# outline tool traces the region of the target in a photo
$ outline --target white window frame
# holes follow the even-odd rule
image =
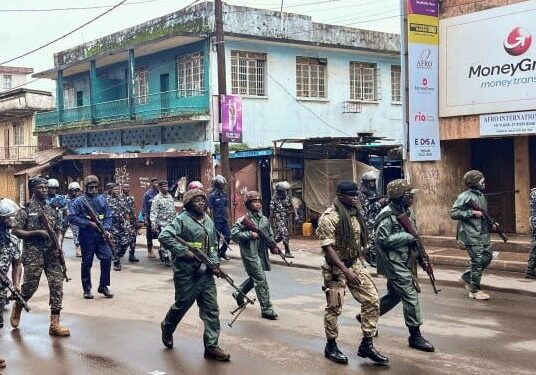
[[[135,86],[136,92],[137,104],[147,104],[148,100],[149,89],[148,70],[147,66],[140,66],[135,68]]]
[[[296,95],[298,98],[327,99],[328,95],[327,84],[327,59],[323,58],[315,58],[296,56]]]
[[[401,94],[402,94],[401,87],[401,66],[399,65],[391,65],[391,99],[393,103],[401,103],[402,99]]]
[[[24,123],[22,122],[14,122],[12,123],[13,135],[13,145],[16,146],[24,145],[25,144]]]
[[[12,87],[12,82],[13,80],[12,75],[6,74],[4,74],[3,77],[3,88],[6,89],[11,89]]]
[[[380,70],[376,63],[371,63],[352,61],[350,63],[350,99],[352,100],[364,102],[376,102],[381,100],[381,87]]]
[[[204,52],[202,51],[180,56],[177,60],[178,92],[179,97],[195,96],[202,95],[205,89],[204,76],[205,75],[204,68],[205,61],[204,60]]]
[[[238,95],[257,96],[266,97],[266,84],[267,54],[265,53],[241,51],[231,51],[231,78],[232,94]]]
[[[69,83],[65,83],[64,86],[64,109],[70,109],[75,107],[76,105],[76,95],[73,84]]]

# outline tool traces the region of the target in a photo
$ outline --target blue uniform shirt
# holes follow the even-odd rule
[[[218,189],[214,189],[210,194],[208,200],[208,207],[212,210],[213,220],[216,222],[227,222],[228,218],[227,207],[228,202],[226,193],[223,191]]]
[[[149,220],[150,218],[150,214],[152,202],[154,198],[160,192],[157,190],[152,189],[152,188],[146,192],[145,193],[143,198],[142,213],[145,219]]]
[[[79,227],[81,232],[92,232],[96,235],[100,236],[96,230],[92,229],[89,225],[90,219],[89,221],[87,210],[82,200],[87,200],[95,212],[106,231],[110,231],[112,225],[111,214],[105,198],[102,194],[94,198],[83,195],[73,201],[70,207],[69,219],[70,223]]]

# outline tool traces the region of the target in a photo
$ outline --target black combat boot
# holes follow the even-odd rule
[[[121,262],[120,264],[120,260],[117,260],[113,262],[113,269],[116,271],[121,271],[122,267]]]
[[[536,270],[534,269],[527,269],[527,270],[525,274],[525,278],[532,279],[536,279]]]
[[[410,336],[408,340],[410,347],[423,351],[428,352],[434,352],[435,350],[434,346],[424,338],[422,336],[420,332],[420,326],[413,327],[407,326],[410,333]]]
[[[140,260],[136,257],[134,253],[129,253],[129,259],[128,257],[129,262],[136,263],[140,262],[138,261]]]
[[[111,291],[107,286],[99,286],[97,292],[104,295],[104,297],[109,298],[113,298],[114,296],[114,295]]]
[[[362,341],[358,349],[357,356],[364,358],[368,358],[374,362],[380,365],[385,365],[389,364],[389,359],[381,354],[375,349],[373,345],[373,341],[372,337],[363,337]]]
[[[270,320],[277,320],[278,318],[278,314],[277,314],[273,311],[269,311],[271,312],[262,312],[261,315],[262,318]]]
[[[335,339],[329,339],[326,344],[324,353],[325,357],[334,362],[343,364],[347,364],[348,362],[348,358],[339,350]]]
[[[211,346],[213,347],[209,347],[205,348],[204,354],[204,358],[207,359],[219,361],[229,361],[230,359],[230,354],[224,352],[220,347],[216,346]]]
[[[290,249],[288,244],[286,244],[284,245],[285,249],[285,257],[289,258],[293,258],[295,257],[291,254]]]
[[[165,347],[170,349],[173,348],[173,343],[174,345],[173,338],[173,334],[166,331],[164,323],[162,321],[161,326],[161,335],[162,343],[163,343]]]

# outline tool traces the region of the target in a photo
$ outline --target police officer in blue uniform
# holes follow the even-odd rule
[[[106,244],[103,237],[99,233],[97,229],[97,225],[89,219],[86,203],[90,205],[106,231],[111,231],[111,215],[104,196],[98,195],[99,181],[97,177],[93,175],[89,175],[84,180],[85,194],[79,197],[72,203],[69,218],[71,224],[79,227],[79,238],[82,254],[81,276],[85,299],[93,299],[91,279],[91,269],[94,255],[100,260],[100,266],[101,272],[98,292],[111,299],[113,295],[109,288],[110,282],[110,275],[112,260],[112,251]]]
[[[226,253],[231,236],[228,219],[228,209],[227,211],[228,200],[227,195],[224,190],[226,184],[226,180],[222,175],[217,175],[212,180],[213,188],[208,199],[208,205],[216,228],[218,243],[223,239],[223,243],[221,247],[219,247],[218,254],[219,258],[222,258],[226,260],[230,260],[230,257]]]

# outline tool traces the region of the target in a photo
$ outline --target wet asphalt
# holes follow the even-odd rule
[[[8,322],[0,332],[0,356],[6,359],[8,368],[0,370],[1,374],[69,375],[74,374],[234,374],[412,374],[536,374],[536,298],[502,293],[492,293],[492,300],[484,302],[469,300],[461,288],[444,287],[439,296],[434,295],[427,285],[423,285],[422,301],[424,321],[422,332],[437,348],[436,353],[422,353],[407,347],[407,332],[403,324],[402,309],[398,307],[379,320],[380,335],[375,341],[376,347],[391,359],[390,367],[377,367],[355,355],[361,337],[354,317],[360,306],[347,294],[340,322],[339,348],[351,358],[348,366],[331,363],[323,357],[324,336],[322,323],[324,300],[320,287],[318,271],[275,266],[268,276],[272,298],[281,319],[275,322],[261,319],[257,306],[249,307],[233,328],[227,327],[233,302],[228,296],[232,290],[222,281],[218,281],[222,328],[220,345],[232,354],[231,363],[210,362],[203,358],[202,331],[195,304],[175,334],[175,347],[170,350],[161,345],[159,321],[173,298],[169,270],[152,261],[143,260],[139,266],[126,267],[121,273],[121,282],[131,286],[123,291],[117,286],[113,304],[101,298],[89,305],[78,296],[70,296],[61,319],[74,333],[68,338],[53,338],[48,335],[48,314],[44,308],[35,308],[30,314],[23,314],[20,329],[11,329]],[[151,277],[162,281],[161,293],[143,299],[143,287]],[[238,283],[245,276],[239,261],[233,261],[223,265]],[[77,260],[68,256],[68,265],[73,279],[77,276]],[[46,283],[41,282],[42,295],[35,300],[46,300]],[[385,288],[385,280],[377,279],[380,294]],[[7,310],[4,314],[7,321],[9,314]]]

